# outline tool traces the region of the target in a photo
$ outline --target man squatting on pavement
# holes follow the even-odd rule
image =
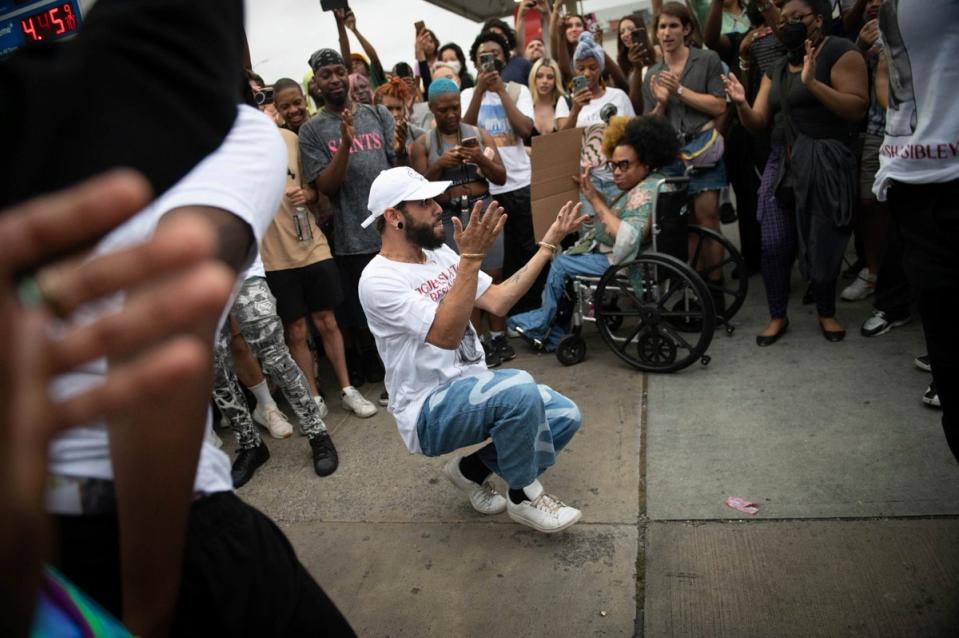
[[[468,495],[474,510],[491,515],[507,511],[512,520],[546,533],[561,531],[578,521],[582,512],[545,493],[537,477],[555,462],[557,456],[581,425],[581,413],[573,402],[519,370],[487,370],[482,345],[469,319],[474,306],[503,317],[532,285],[565,236],[581,224],[580,205],[565,204],[528,263],[503,283],[495,285],[479,266],[505,224],[507,218],[495,200],[481,215],[481,201],[474,206],[466,228],[454,217],[454,238],[461,254],[445,246],[441,207],[434,201],[452,182],[430,182],[411,168],[401,167],[382,171],[371,186],[368,207],[371,214],[363,223],[364,227],[374,223],[382,239],[382,249],[365,268],[360,279],[359,296],[385,367],[390,412],[395,416],[400,434],[410,451],[436,457],[492,438],[492,443],[467,456],[452,458],[442,470],[449,480]],[[508,499],[494,490],[491,474],[497,474],[509,485]]]

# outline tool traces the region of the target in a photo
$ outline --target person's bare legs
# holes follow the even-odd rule
[[[248,389],[258,385],[265,380],[259,362],[252,353],[248,345],[240,333],[240,328],[231,315],[229,319],[231,332],[231,349],[234,361],[234,371],[238,380]]]
[[[351,386],[346,362],[344,342],[342,334],[339,329],[333,310],[324,310],[311,313],[312,321],[318,332],[322,342],[325,355],[332,367],[341,389]]]
[[[287,345],[294,360],[306,377],[312,397],[319,396],[318,387],[316,382],[313,355],[307,343],[307,326],[305,318],[301,318],[284,324],[284,329]]]
[[[698,225],[721,233],[721,224],[719,214],[719,190],[710,190],[696,194],[693,199],[693,222]],[[701,249],[699,263],[695,265],[697,270],[707,270],[722,261],[724,254],[724,247],[716,241],[706,241]],[[697,247],[697,241],[691,234],[689,245],[690,256],[694,255]],[[722,271],[718,269],[709,273],[710,281],[718,281],[722,275]]]

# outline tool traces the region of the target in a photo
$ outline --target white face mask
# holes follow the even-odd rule
[[[456,75],[460,74],[462,67],[458,60],[454,60],[452,61],[445,61],[441,63],[445,65],[452,69]]]

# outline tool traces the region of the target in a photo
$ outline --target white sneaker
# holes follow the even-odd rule
[[[341,397],[343,407],[361,418],[367,418],[373,416],[377,411],[376,406],[372,403],[364,398],[362,394],[353,386],[349,386],[343,390]]]
[[[848,301],[856,301],[865,299],[874,293],[875,287],[876,275],[870,273],[868,268],[863,268],[858,274],[856,278],[841,293],[841,299]]]
[[[328,407],[323,397],[318,395],[313,397],[313,399],[317,406],[319,410],[321,419],[325,418],[328,414]]]
[[[293,428],[285,416],[276,405],[265,407],[258,405],[254,411],[252,416],[255,421],[266,428],[272,437],[278,439],[288,438],[293,432]]]
[[[519,504],[515,504],[507,498],[507,511],[509,516],[513,521],[530,527],[544,533],[553,533],[561,531],[576,523],[580,519],[582,514],[580,510],[566,505],[554,497],[545,493],[538,480],[523,490],[530,500],[526,500]]]
[[[493,486],[491,477],[486,479],[482,484],[478,484],[466,478],[462,473],[459,466],[461,455],[449,460],[443,468],[443,474],[456,487],[468,495],[472,507],[481,514],[490,515],[500,514],[505,511],[507,507],[506,498],[497,492]]]

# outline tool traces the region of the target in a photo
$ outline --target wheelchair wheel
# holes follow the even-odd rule
[[[597,326],[604,341],[620,359],[641,370],[652,372],[670,372],[682,369],[702,359],[711,342],[717,320],[710,292],[699,276],[680,260],[660,253],[648,253],[630,262],[611,267],[599,281],[594,298]],[[614,298],[618,301],[614,307],[610,302]]]
[[[692,269],[700,275],[711,294],[718,319],[723,322],[729,321],[743,305],[748,291],[748,278],[744,276],[734,279],[731,273],[738,268],[740,273],[746,273],[747,269],[743,258],[732,242],[716,231],[699,226],[689,225],[688,230],[692,248],[689,264]],[[708,267],[703,266],[703,246],[715,241],[723,247],[723,256],[718,264]]]
[[[586,344],[582,336],[576,333],[565,335],[560,341],[556,350],[556,356],[560,363],[566,366],[578,364],[584,360],[586,353]]]

